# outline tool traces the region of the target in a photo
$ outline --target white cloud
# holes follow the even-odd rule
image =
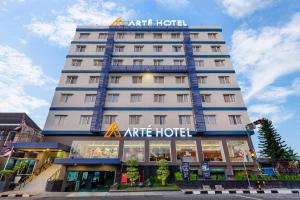
[[[156,0],[157,3],[165,7],[174,8],[174,7],[177,8],[181,8],[188,5],[190,3],[189,0]]]
[[[264,8],[270,4],[272,0],[219,0],[224,9],[225,13],[234,18],[240,18],[244,17],[253,13],[257,10]]]
[[[264,27],[258,30],[248,29],[241,28],[235,31],[232,36],[232,46],[231,53],[233,62],[236,67],[237,71],[240,76],[249,86],[246,92],[245,97],[246,101],[248,101],[263,91],[268,91],[268,86],[269,86],[280,77],[293,73],[300,70],[299,58],[300,58],[300,34],[300,12],[294,15],[291,20],[284,25],[269,27]],[[275,90],[281,89],[279,87]]]
[[[54,80],[44,74],[42,70],[39,66],[33,65],[31,60],[25,55],[21,53],[15,49],[9,46],[0,45],[0,100],[0,112],[25,112],[29,113],[34,110],[44,106],[49,106],[48,102],[42,99],[33,96],[27,93],[26,90],[27,87],[38,87],[43,86],[54,83]]]
[[[47,21],[34,18],[31,23],[27,27],[32,33],[42,37],[47,38],[51,42],[60,46],[67,46],[71,40],[74,35],[75,31],[77,25],[98,25],[107,26],[111,24],[117,17],[122,17],[123,20],[129,19],[130,17],[134,15],[134,11],[130,9],[123,5],[118,4],[114,2],[104,1],[90,1],[78,0],[75,2],[72,1],[72,5],[67,8],[65,13],[57,16],[54,21]]]

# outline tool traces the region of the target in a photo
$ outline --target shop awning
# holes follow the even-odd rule
[[[117,165],[121,164],[121,162],[119,158],[56,158],[54,161],[55,164],[70,165]]]
[[[23,143],[11,143],[7,146],[9,147],[13,147],[15,149],[26,149],[39,150],[48,149],[50,150],[55,149],[65,151],[70,151],[70,146],[65,145],[60,143],[52,142],[25,142]]]

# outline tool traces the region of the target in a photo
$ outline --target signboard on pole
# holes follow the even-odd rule
[[[188,179],[189,178],[190,168],[189,162],[182,162],[182,167],[181,165],[183,177],[184,179]]]
[[[203,178],[210,178],[210,171],[208,162],[203,162],[202,165],[202,174]]]

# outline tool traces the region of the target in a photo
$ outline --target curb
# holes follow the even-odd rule
[[[300,190],[283,190],[272,189],[268,190],[183,190],[181,191],[185,194],[222,194],[300,194]]]
[[[30,197],[33,195],[25,194],[1,194],[0,197]]]

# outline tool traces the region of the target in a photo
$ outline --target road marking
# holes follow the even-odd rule
[[[241,195],[234,195],[236,196],[245,198],[249,199],[258,200],[263,200],[263,199],[252,197]]]

